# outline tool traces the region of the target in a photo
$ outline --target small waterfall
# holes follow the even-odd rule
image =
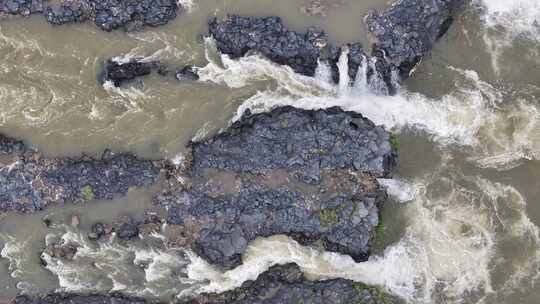
[[[355,92],[357,92],[362,95],[368,93],[369,91],[368,81],[367,77],[368,69],[368,62],[367,64],[368,59],[364,56],[362,56],[362,61],[359,67],[357,72],[356,77],[354,84],[354,88]]]
[[[339,84],[338,91],[340,95],[347,94],[351,91],[350,85],[350,81],[348,61],[349,49],[348,47],[344,46],[341,53],[338,63],[339,75]]]
[[[384,81],[382,75],[378,72],[376,67],[377,59],[378,58],[373,57],[368,60],[369,70],[369,75],[372,77],[369,77],[368,82],[368,86],[371,92],[372,92],[378,95],[388,95],[389,91],[387,85]]]

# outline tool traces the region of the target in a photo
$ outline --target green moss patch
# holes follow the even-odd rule
[[[375,303],[380,304],[391,304],[398,303],[397,299],[389,294],[385,292],[380,288],[375,286],[370,286],[363,283],[353,282],[353,287],[360,296],[367,290],[375,299]],[[364,300],[363,302],[361,298],[356,304],[364,304]]]
[[[391,146],[394,150],[398,150],[400,145],[400,142],[398,136],[394,134],[390,134],[389,141],[389,142]]]
[[[89,201],[94,199],[95,197],[95,193],[94,195],[93,189],[89,184],[81,189],[81,196],[84,201]]]

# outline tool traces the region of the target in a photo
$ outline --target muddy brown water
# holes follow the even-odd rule
[[[387,1],[318,1],[329,4],[323,15],[305,15],[307,0],[284,1],[198,0],[192,10],[163,27],[128,34],[121,32],[104,33],[90,24],[51,27],[41,18],[8,18],[0,21],[0,132],[26,141],[46,154],[57,156],[101,153],[105,148],[133,152],[145,158],[173,158],[185,152],[185,144],[191,139],[210,135],[225,127],[246,104],[263,109],[276,104],[291,104],[305,108],[336,105],[362,113],[400,135],[400,161],[389,193],[394,194],[383,210],[383,237],[378,239],[374,258],[366,263],[354,264],[347,257],[316,253],[282,237],[254,242],[244,260],[246,267],[222,274],[180,249],[163,247],[159,236],[140,240],[131,245],[112,243],[97,245],[83,239],[93,221],[112,221],[122,214],[135,215],[151,207],[151,191],[142,189],[112,201],[53,207],[34,215],[0,214],[0,246],[4,247],[0,264],[0,302],[21,292],[36,293],[60,289],[82,292],[119,290],[132,295],[144,289],[143,297],[168,299],[178,294],[232,288],[272,263],[297,262],[312,279],[342,277],[380,286],[412,303],[540,303],[540,293],[536,285],[540,270],[540,205],[538,200],[540,185],[540,34],[508,26],[504,21],[488,22],[493,13],[469,8],[423,61],[397,97],[377,97],[367,93],[341,93],[319,82],[292,75],[289,71],[259,59],[236,62],[225,68],[208,67],[205,52],[210,49],[200,36],[205,33],[208,17],[233,13],[258,16],[279,15],[292,30],[304,30],[313,25],[324,29],[335,43],[358,41],[368,44],[362,18],[368,9],[385,7]],[[151,76],[119,89],[101,87],[95,79],[103,61],[112,56],[155,58],[175,67],[193,63],[206,69],[207,82],[183,82]],[[39,257],[48,235],[63,236],[80,243],[85,250],[77,261],[50,260],[50,269],[43,268]],[[507,7],[519,2],[530,7],[526,12],[503,9],[493,0],[483,1],[502,15],[525,20],[539,8],[532,0],[508,1]],[[69,226],[73,213],[82,218],[78,230]],[[56,225],[48,229],[41,223],[44,216],[52,217]],[[219,63],[219,57],[210,51],[211,59]],[[307,10],[318,13],[317,6]]]

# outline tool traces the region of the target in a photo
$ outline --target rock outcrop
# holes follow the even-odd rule
[[[296,265],[290,264],[282,266],[274,266],[268,271],[262,274],[254,281],[245,282],[240,288],[221,294],[209,294],[201,295],[193,299],[181,302],[181,304],[281,304],[288,303],[331,304],[352,304],[356,303],[369,304],[385,304],[398,303],[395,299],[376,288],[346,280],[340,279],[316,282],[312,282],[305,279],[301,271]]]
[[[351,304],[355,303],[370,304],[388,304],[399,303],[396,299],[375,287],[371,287],[343,279],[337,279],[318,282],[312,282],[305,279],[298,266],[291,264],[280,266],[275,266],[259,276],[255,281],[245,282],[240,288],[220,294],[204,294],[188,299],[181,299],[175,302],[179,304],[287,304],[291,303],[328,304]],[[89,304],[93,303],[108,304],[155,304],[159,303],[143,299],[126,297],[119,294],[100,295],[52,294],[40,297],[19,296],[12,300],[9,304]]]
[[[453,22],[456,15],[467,0],[401,0],[396,2],[388,9],[382,12],[370,12],[365,19],[369,31],[374,39],[374,52],[382,52],[387,61],[398,68],[402,77],[407,77],[416,64],[422,59],[424,55],[432,49],[437,40],[445,34]]]
[[[330,44],[327,36],[323,31],[313,28],[309,29],[306,33],[298,33],[288,29],[279,17],[244,17],[230,14],[224,21],[213,17],[209,22],[209,34],[215,39],[217,48],[220,52],[228,55],[232,58],[238,58],[244,56],[250,52],[256,52],[260,53],[272,61],[284,65],[288,65],[296,72],[308,76],[314,76],[320,61],[329,65],[333,72],[332,76],[335,82],[339,81],[339,74],[337,65],[342,49]],[[357,52],[351,55],[355,55],[357,61],[361,62],[367,58],[360,45],[356,43]],[[356,75],[357,69],[351,69],[352,76]]]
[[[166,24],[177,16],[178,11],[182,9],[179,5],[176,0],[75,0],[71,1],[67,0],[60,1],[34,0],[0,0],[0,13],[6,13],[16,15],[28,16],[32,14],[41,14],[46,18],[49,23],[56,25],[78,22],[91,21],[102,30],[107,31],[123,28],[128,31],[140,30],[144,26],[158,26]]]
[[[157,62],[149,62],[141,61],[133,59],[126,62],[119,62],[109,58],[105,64],[102,71],[99,76],[99,80],[103,83],[108,81],[112,82],[114,86],[119,87],[123,83],[127,81],[132,80],[138,77],[149,75],[153,70],[157,70],[161,73],[164,73],[165,67],[161,65]]]
[[[0,163],[0,212],[6,211],[32,212],[42,209],[52,203],[62,203],[72,201],[86,201],[96,199],[111,199],[116,195],[124,195],[132,187],[144,187],[154,183],[158,177],[161,163],[147,160],[141,160],[130,154],[116,154],[106,151],[101,158],[97,159],[87,156],[75,158],[47,158],[38,153],[26,148],[19,142],[0,135],[0,160],[10,158],[10,163]]]
[[[376,40],[369,56],[358,42],[342,47],[337,47],[330,44],[324,32],[313,28],[304,33],[298,33],[287,29],[279,17],[243,17],[232,14],[223,20],[212,18],[209,22],[209,33],[215,40],[219,51],[233,58],[239,58],[251,52],[256,52],[279,64],[290,66],[295,72],[313,77],[320,61],[331,66],[333,81],[340,81],[337,63],[342,52],[348,51],[348,71],[351,82],[356,79],[359,65],[366,65],[365,76],[369,83],[374,83],[376,93],[385,94],[395,94],[399,81],[406,78],[414,67],[433,46],[436,41],[447,31],[459,9],[466,0],[401,0],[396,2],[388,9],[381,13],[371,12],[366,18],[368,29]]]
[[[153,303],[156,304],[159,302],[153,302],[139,298],[126,297],[118,294],[116,295],[86,295],[64,294],[53,294],[40,297],[19,296],[12,300],[10,304],[97,304],[95,303],[104,304],[149,304]]]
[[[249,112],[225,131],[206,141],[193,144],[192,164],[189,181],[177,185],[177,178],[173,176],[171,188],[156,198],[157,203],[168,211],[168,223],[185,227],[190,233],[186,238],[194,251],[209,262],[227,268],[238,266],[249,242],[259,237],[286,234],[305,245],[317,246],[321,249],[349,254],[359,261],[367,259],[379,217],[378,210],[387,195],[377,182],[377,178],[389,176],[395,165],[396,152],[389,143],[391,135],[359,114],[343,111],[337,108],[314,111],[302,110],[290,107],[282,107],[267,113],[251,115]]]
[[[197,68],[193,66],[187,66],[177,69],[173,69],[158,61],[148,61],[141,59],[131,59],[124,62],[112,58],[107,60],[98,76],[98,79],[100,83],[110,82],[117,87],[128,81],[156,72],[163,77],[171,76],[180,81],[188,80],[195,81],[199,79]]]

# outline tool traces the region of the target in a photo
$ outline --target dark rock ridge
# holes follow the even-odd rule
[[[173,72],[165,65],[157,61],[147,61],[139,59],[131,59],[125,62],[120,62],[110,58],[105,64],[101,72],[98,77],[98,79],[102,84],[107,81],[112,82],[117,87],[128,81],[136,79],[136,78],[148,75],[155,71],[160,75],[165,77],[171,75],[178,80],[198,80],[197,68],[192,66],[185,66]]]
[[[386,304],[399,303],[396,299],[375,287],[371,287],[343,279],[337,279],[318,282],[312,282],[305,279],[298,266],[291,264],[281,266],[275,266],[259,276],[257,280],[245,282],[240,288],[221,294],[203,294],[191,299],[178,300],[177,304],[291,304],[295,303],[324,304]],[[123,296],[119,294],[105,295],[52,294],[40,297],[19,296],[12,300],[9,304],[92,304],[96,303],[103,304],[143,304],[158,303],[142,299]]]
[[[451,24],[455,15],[466,0],[399,0],[383,13],[371,12],[365,20],[370,31],[377,40],[369,57],[358,42],[347,45],[349,62],[348,67],[351,82],[355,80],[360,64],[368,65],[366,76],[370,83],[380,78],[387,88],[377,88],[380,94],[395,94],[399,81],[404,79],[425,54],[431,49],[436,41],[444,34]],[[319,61],[325,62],[331,67],[333,80],[337,83],[339,80],[337,63],[341,54],[346,48],[331,45],[323,31],[311,28],[305,34],[288,30],[279,17],[245,17],[230,15],[224,21],[213,17],[209,22],[209,34],[215,39],[218,50],[234,58],[239,58],[251,52],[256,52],[279,64],[290,66],[295,72],[314,77]]]
[[[436,41],[445,34],[453,22],[455,17],[467,0],[399,0],[388,9],[382,12],[370,12],[365,19],[369,31],[375,40],[374,50],[383,52],[386,59],[399,69],[401,76],[406,77],[423,56],[432,49]]]
[[[318,282],[312,282],[305,279],[298,266],[291,264],[281,266],[274,266],[268,271],[262,274],[254,281],[245,282],[240,288],[221,294],[205,294],[192,299],[181,302],[181,304],[281,304],[298,303],[321,304],[385,304],[398,303],[395,299],[374,287],[369,287],[365,285],[342,279],[338,279]]]
[[[142,304],[159,303],[149,301],[139,298],[126,297],[119,294],[105,295],[86,295],[64,294],[53,294],[40,297],[19,296],[12,300],[10,304],[98,304]]]
[[[241,263],[241,256],[245,251],[249,242],[259,237],[286,234],[304,245],[311,245],[323,249],[348,254],[360,262],[368,258],[378,218],[378,211],[387,194],[379,185],[376,178],[389,176],[395,165],[396,153],[389,143],[390,137],[388,133],[359,114],[343,111],[337,108],[313,111],[282,107],[267,113],[252,115],[248,113],[222,133],[204,142],[192,144],[193,149],[191,174],[192,178],[179,186],[173,177],[170,189],[156,198],[157,203],[168,210],[168,222],[185,228],[189,233],[185,238],[194,251],[208,261],[226,268],[233,268]]]
[[[50,24],[59,25],[68,23],[83,22],[89,20],[101,29],[107,31],[123,28],[128,31],[140,30],[144,26],[159,26],[167,23],[176,17],[180,8],[176,0],[75,0],[71,1],[65,0],[60,1],[34,0],[0,0],[0,13],[5,13],[17,15],[28,16],[31,14],[42,14]]]
[[[228,55],[232,58],[238,58],[244,56],[250,52],[256,52],[260,53],[272,61],[284,65],[288,65],[296,72],[308,76],[314,76],[319,62],[324,62],[330,66],[333,72],[333,78],[335,82],[339,81],[339,74],[337,65],[341,52],[341,48],[331,45],[326,34],[322,31],[311,27],[306,33],[298,33],[287,29],[280,17],[243,17],[235,15],[230,15],[224,21],[213,17],[209,22],[209,33],[215,39],[217,48],[220,52]],[[367,58],[360,45],[356,43],[355,48],[357,52],[349,55],[356,56],[357,61],[362,62],[363,58]],[[356,75],[357,69],[352,69],[352,75]]]
[[[99,80],[103,83],[107,81],[111,81],[114,85],[114,86],[118,87],[124,82],[135,79],[137,77],[148,75],[154,70],[158,70],[162,74],[165,68],[157,62],[146,62],[134,59],[126,62],[118,62],[110,58],[105,64],[101,73],[99,76]]]
[[[147,186],[155,182],[160,172],[160,163],[138,159],[130,154],[116,154],[106,151],[100,159],[84,156],[77,158],[45,158],[38,153],[27,149],[19,142],[0,135],[0,159],[10,157],[11,163],[0,163],[0,212],[6,211],[32,212],[42,209],[52,203],[62,203],[70,201],[86,201],[96,199],[111,199],[116,195],[123,195],[132,187],[142,187]]]

